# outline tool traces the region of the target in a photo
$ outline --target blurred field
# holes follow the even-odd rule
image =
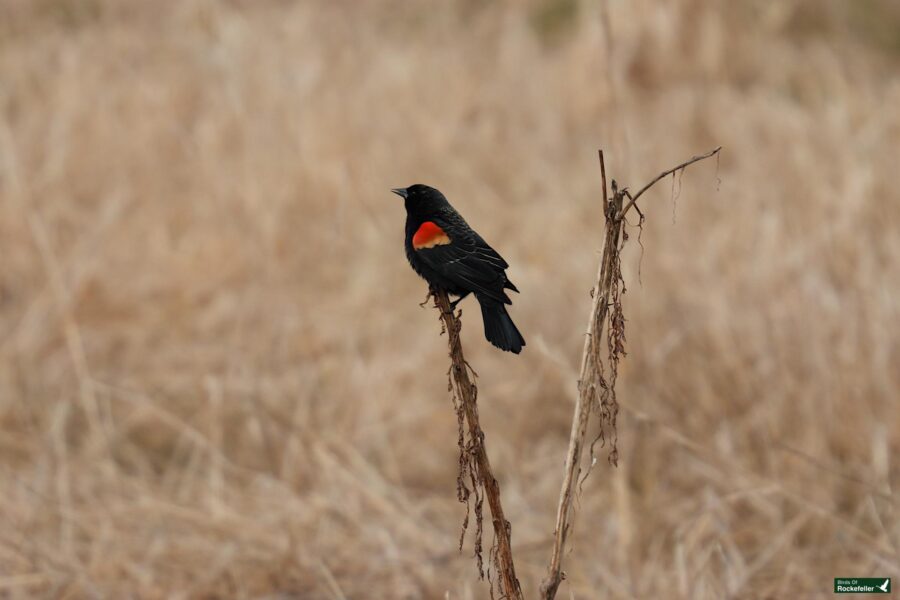
[[[424,3],[4,0],[0,13],[0,598],[485,598],[489,589],[475,578],[470,546],[455,552],[463,508],[455,501],[456,423],[446,389],[446,342],[433,309],[419,309],[426,288],[406,264],[402,249],[403,205],[388,189],[423,181],[439,187],[512,265],[510,276],[522,290],[511,311],[529,343],[520,357],[499,353],[484,341],[474,301],[463,302],[464,345],[479,375],[481,416],[513,529],[519,575],[530,598],[546,570],[584,331],[602,232],[596,148],[605,148],[612,177],[633,187],[694,154],[723,144],[722,162],[706,161],[645,197],[644,252],[633,242],[626,253],[628,349],[620,377],[619,469],[600,461],[584,488],[560,598],[825,598],[835,576],[900,576],[900,358],[900,10],[893,1],[700,1]]]

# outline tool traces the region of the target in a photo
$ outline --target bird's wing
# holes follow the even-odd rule
[[[483,256],[495,263],[499,265],[505,270],[509,266],[507,262],[490,246],[475,232],[473,231],[478,252]],[[504,288],[519,292],[518,288],[507,278],[504,271]]]
[[[499,266],[500,268],[505,269],[509,266],[507,262],[490,246],[484,241],[478,233],[473,231],[476,250],[482,256]]]
[[[449,242],[428,247],[417,248],[416,252],[422,261],[457,287],[479,293],[505,303],[511,302],[502,289],[506,280],[504,269],[509,265],[475,233],[469,230],[459,233],[459,228],[455,228],[440,220],[435,221],[444,231],[453,230],[454,234],[448,234]]]

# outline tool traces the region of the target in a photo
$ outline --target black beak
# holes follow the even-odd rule
[[[407,197],[407,188],[394,188],[396,189],[391,189],[392,192],[404,198],[405,200]]]

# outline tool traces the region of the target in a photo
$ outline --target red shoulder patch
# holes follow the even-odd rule
[[[443,229],[433,222],[429,221],[424,221],[419,227],[413,236],[412,241],[413,248],[417,250],[434,247],[440,245],[450,244],[451,240]]]

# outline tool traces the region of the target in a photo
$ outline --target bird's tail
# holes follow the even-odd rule
[[[486,339],[499,349],[517,354],[521,352],[522,347],[526,345],[525,341],[508,314],[504,304],[490,298],[478,297],[481,307],[483,318],[485,335]]]

